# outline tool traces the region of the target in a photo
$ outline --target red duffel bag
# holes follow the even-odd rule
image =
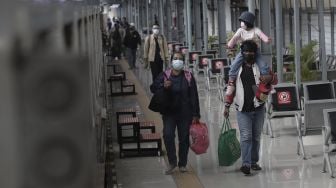
[[[197,154],[201,154],[206,153],[207,147],[208,149],[209,143],[208,130],[206,124],[202,122],[197,122],[199,123],[193,123],[190,128],[190,146],[191,150],[195,152]]]

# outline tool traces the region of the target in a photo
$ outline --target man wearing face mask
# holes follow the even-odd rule
[[[163,71],[163,63],[165,63],[166,68],[169,59],[167,42],[165,37],[161,34],[160,33],[160,29],[158,25],[153,25],[152,31],[154,32],[150,36],[146,37],[144,47],[144,58],[145,68],[148,68],[150,65],[153,82],[157,76]]]
[[[243,62],[238,71],[237,79],[234,84],[236,87],[235,95],[233,95],[226,93],[225,100],[225,106],[224,115],[227,119],[229,115],[229,109],[235,96],[235,104],[237,112],[237,118],[240,134],[242,165],[240,169],[245,175],[250,174],[250,170],[262,170],[258,163],[259,159],[259,152],[261,132],[264,121],[265,110],[264,108],[264,100],[257,100],[258,96],[262,98],[266,98],[271,89],[271,85],[277,84],[277,78],[275,74],[271,73],[262,77],[260,73],[258,65],[254,62],[256,61],[257,45],[254,41],[244,41],[241,46],[241,53],[243,58]],[[227,87],[230,89],[231,85]]]
[[[192,122],[197,123],[200,117],[200,111],[197,87],[196,82],[191,72],[184,70],[184,59],[182,53],[176,53],[173,55],[172,68],[165,71],[160,74],[159,75],[151,86],[151,91],[154,93],[162,89],[166,92],[170,92],[172,97],[171,102],[172,106],[170,111],[165,112],[162,114],[163,126],[163,137],[169,162],[166,174],[171,174],[178,165],[180,172],[187,172],[187,160],[189,148],[189,129]],[[175,129],[177,128],[179,143],[178,160],[176,155],[175,140]]]
[[[137,68],[136,67],[135,65],[136,61],[136,55],[138,44],[140,47],[141,43],[141,38],[138,32],[136,31],[134,23],[130,23],[129,26],[130,27],[126,30],[126,34],[124,40],[124,45],[125,45],[127,49],[126,53],[129,65],[129,69]]]

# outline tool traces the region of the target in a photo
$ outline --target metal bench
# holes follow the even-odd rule
[[[218,51],[216,50],[208,50],[207,49],[206,54],[211,55],[213,55],[213,58],[217,58]]]
[[[118,109],[120,110],[116,111],[117,122],[119,121],[119,117],[122,115],[133,115],[131,116],[136,117],[137,111],[135,108],[124,108],[122,109]]]
[[[323,109],[336,108],[336,101],[333,89],[331,82],[319,81],[321,82],[317,82],[307,83],[303,84],[304,98],[303,106],[304,116],[304,123],[300,122],[297,130],[298,132],[298,144],[297,151],[300,156],[300,149],[304,159],[306,159],[306,156],[303,142],[302,137],[313,134],[322,134],[322,127],[324,126],[323,121],[324,123]],[[301,118],[298,119],[301,121]]]
[[[328,67],[327,68],[328,70],[332,70],[336,69],[336,57],[331,55],[327,55],[326,62],[326,63]]]
[[[188,63],[187,68],[188,66],[189,70],[193,70],[197,67],[196,66],[195,67],[198,56],[202,54],[202,51],[189,51],[188,54]]]
[[[270,99],[266,104],[266,120],[268,132],[271,138],[275,137],[274,136],[272,124],[271,119],[278,118],[290,117],[294,117],[296,118],[296,122],[297,128],[299,123],[298,118],[300,118],[301,117],[302,111],[300,107],[299,95],[298,94],[297,88],[295,84],[287,83],[280,83],[274,87],[275,92],[271,94]]]
[[[323,146],[323,172],[326,172],[326,165],[328,168],[331,178],[334,178],[334,174],[332,165],[330,159],[330,154],[336,151],[332,149],[335,148],[336,148],[336,143],[332,143],[331,141],[331,137],[332,131],[334,135],[332,136],[336,137],[336,108],[332,108],[334,109],[324,109],[323,111],[324,121],[324,125],[322,131],[324,143]]]
[[[135,86],[134,84],[129,82],[130,81],[124,81],[123,79],[123,75],[121,74],[117,74],[110,76],[110,78],[108,80],[110,87],[110,96],[117,96],[132,95],[136,95],[137,93],[135,91]],[[115,88],[113,87],[115,82],[116,82],[120,85],[119,86],[120,91],[114,91]],[[131,88],[131,90],[129,91],[124,90],[127,88]]]
[[[336,80],[332,80],[331,82],[332,82],[335,95],[336,95]]]
[[[140,124],[140,130],[142,130],[147,129],[151,131],[151,133],[155,133],[155,125],[154,121],[141,121]]]
[[[207,75],[207,68],[211,62],[210,61],[212,58],[213,60],[213,55],[208,54],[206,55],[198,55],[198,57],[196,63],[197,67],[196,65],[196,72],[198,73],[203,72],[206,77]]]
[[[107,63],[107,67],[112,67],[112,71],[113,75],[117,75],[121,74],[124,81],[125,79],[126,81],[126,76],[125,72],[119,71],[117,71],[117,66],[120,66],[119,63]]]
[[[206,79],[207,79],[206,85],[208,90],[216,89],[218,90],[222,84],[222,81],[224,77],[224,67],[227,66],[228,66],[228,60],[224,58],[219,58],[215,59],[211,59],[211,63],[209,64],[207,72],[208,72]],[[214,80],[216,81],[216,85],[215,87],[211,87],[210,81],[212,80]]]
[[[162,147],[161,134],[159,133],[141,133],[140,140],[140,144],[143,143],[154,142],[156,143],[156,147],[152,147],[152,146],[148,148],[149,147],[141,147],[141,144],[139,149],[140,155],[156,155],[160,156],[162,152]]]
[[[120,158],[122,158],[126,156],[126,152],[129,151],[135,152],[137,154],[139,153],[140,143],[139,137],[140,135],[139,123],[140,124],[138,117],[131,117],[125,116],[127,117],[121,117],[118,119],[117,126],[117,134],[119,146],[120,156]],[[136,148],[129,148],[127,149],[122,146],[127,143],[136,143]],[[131,135],[133,136],[123,136],[123,130],[131,130],[133,134]]]

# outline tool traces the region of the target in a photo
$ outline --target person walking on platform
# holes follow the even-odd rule
[[[126,34],[124,40],[124,44],[127,49],[127,51],[126,52],[129,65],[129,69],[137,68],[136,67],[135,65],[136,61],[136,54],[138,45],[141,45],[141,38],[138,32],[139,31],[136,31],[134,23],[130,23],[130,25],[129,29],[126,30]]]
[[[144,44],[144,58],[145,68],[147,68],[150,66],[152,77],[153,83],[155,79],[163,70],[163,64],[165,63],[166,68],[169,60],[169,59],[167,42],[165,37],[161,34],[160,33],[160,27],[157,25],[153,25],[152,29],[153,33],[147,37],[146,38]]]
[[[247,40],[253,40],[258,46],[261,40],[262,41],[266,43],[271,43],[271,38],[266,35],[258,28],[254,26],[254,23],[255,17],[253,13],[246,11],[244,12],[243,12],[239,18],[239,20],[241,24],[241,28],[239,28],[232,38],[228,43],[227,47],[232,50],[236,44]],[[229,85],[235,82],[238,72],[238,71],[241,66],[243,62],[243,60],[242,53],[238,53],[231,65],[230,67],[229,76]],[[258,65],[261,75],[268,75],[270,71],[270,69],[268,65],[262,58],[259,50],[258,49],[255,55],[255,63]]]
[[[237,112],[237,118],[240,134],[241,153],[242,159],[242,165],[240,169],[245,175],[250,174],[250,170],[259,170],[263,169],[258,164],[261,133],[264,122],[265,111],[264,102],[266,100],[259,100],[259,98],[266,98],[271,89],[272,85],[277,84],[277,77],[271,71],[269,75],[261,75],[259,67],[255,62],[258,48],[256,43],[251,40],[249,41],[244,41],[241,46],[241,54],[243,57],[243,62],[239,68],[237,78],[235,82],[227,87],[225,98],[225,105],[224,116],[228,119],[230,105],[232,104],[235,96],[235,104]]]
[[[172,104],[171,111],[162,114],[163,126],[163,138],[167,153],[169,164],[165,174],[171,174],[178,165],[180,172],[187,172],[187,167],[186,169],[189,147],[189,131],[191,123],[199,123],[200,111],[197,87],[196,82],[191,72],[184,70],[184,59],[182,53],[176,53],[173,55],[172,68],[160,73],[156,78],[154,82],[151,86],[151,92],[155,93],[157,90],[163,89],[171,94],[172,98],[171,103]],[[176,156],[175,137],[175,131],[177,127],[179,145],[178,150],[178,160]]]
[[[121,18],[123,19],[121,23],[123,27],[123,28],[127,30],[129,28],[130,24],[128,22],[126,17]]]
[[[110,32],[112,28],[113,24],[110,18],[108,18],[107,21],[107,31]]]
[[[118,22],[117,21],[114,25],[114,27],[110,34],[110,40],[112,45],[111,46],[111,54],[113,59],[116,58],[121,59],[122,40],[122,37],[120,27]]]

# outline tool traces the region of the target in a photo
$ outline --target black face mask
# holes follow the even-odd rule
[[[250,63],[254,63],[255,59],[255,54],[243,54],[243,57],[245,61]]]

